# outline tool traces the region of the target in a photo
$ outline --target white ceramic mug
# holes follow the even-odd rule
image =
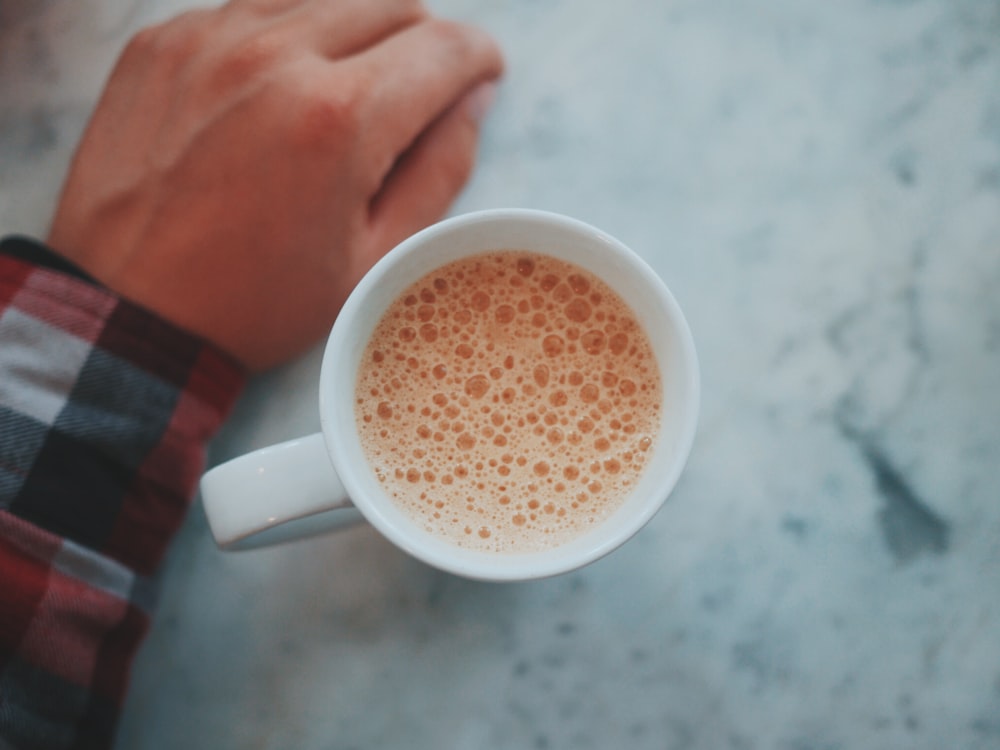
[[[201,480],[201,495],[212,533],[223,549],[300,536],[313,531],[316,525],[332,528],[362,517],[400,548],[431,565],[467,577],[486,580],[514,580],[538,578],[573,570],[611,552],[644,526],[669,496],[685,465],[696,430],[700,387],[696,354],[689,328],[674,297],[653,270],[625,245],[587,224],[553,213],[523,209],[498,209],[463,215],[440,222],[405,240],[376,264],[352,292],[333,326],[323,357],[319,390],[321,433],[252,452],[211,469]],[[435,269],[466,256],[497,250],[524,250],[569,261],[596,275],[627,301],[648,333],[660,370],[663,393],[663,414],[654,452],[628,497],[612,515],[582,535],[547,550],[521,553],[489,552],[461,548],[427,531],[405,514],[384,491],[367,461],[358,436],[354,406],[357,371],[367,343],[387,307],[412,284]]]

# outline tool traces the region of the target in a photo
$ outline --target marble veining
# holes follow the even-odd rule
[[[1000,86],[1000,5],[994,0],[662,0],[512,0],[434,0],[435,11],[489,28],[507,51],[508,72],[485,130],[479,169],[454,211],[516,204],[561,211],[596,224],[631,245],[661,274],[689,315],[703,365],[703,418],[691,462],[675,494],[653,522],[622,549],[579,572],[531,584],[487,585],[450,577],[418,565],[365,527],[282,547],[230,555],[217,551],[195,506],[165,570],[160,615],[136,668],[119,744],[123,748],[639,748],[769,750],[1000,748]],[[0,0],[0,231],[44,232],[63,172],[105,76],[131,31],[196,4],[185,0]],[[315,430],[319,351],[255,381],[213,448],[213,460]]]

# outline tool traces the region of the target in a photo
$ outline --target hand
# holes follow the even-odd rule
[[[493,41],[481,31],[430,17],[417,0],[233,0],[220,8],[191,12],[140,33],[128,44],[108,82],[72,164],[48,238],[50,245],[114,290],[218,345],[252,369],[266,368],[295,355],[324,336],[352,288],[372,264],[400,240],[442,216],[473,168],[480,116],[488,105],[490,83],[501,74],[502,58]]]

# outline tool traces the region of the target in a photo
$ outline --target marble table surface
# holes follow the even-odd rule
[[[703,366],[703,417],[688,469],[670,500],[649,526],[618,552],[578,572],[533,583],[488,585],[437,573],[398,552],[367,526],[264,551],[220,553],[196,504],[165,569],[160,614],[135,668],[119,741],[120,748],[648,748],[760,750],[1000,748],[1000,4],[995,0],[510,0],[436,0],[433,10],[487,27],[501,41],[510,66],[484,134],[480,167],[453,212],[500,206],[541,207],[577,216],[618,236],[656,267],[688,314]],[[111,63],[132,31],[191,5],[179,0],[0,0],[0,232],[44,232],[66,165]],[[314,430],[319,354],[315,352],[254,382],[212,450],[212,461]]]

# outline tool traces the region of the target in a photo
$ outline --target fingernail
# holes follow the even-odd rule
[[[481,122],[491,108],[496,97],[497,84],[493,81],[488,81],[479,84],[474,88],[465,96],[464,107],[467,114],[473,121],[477,123]]]

